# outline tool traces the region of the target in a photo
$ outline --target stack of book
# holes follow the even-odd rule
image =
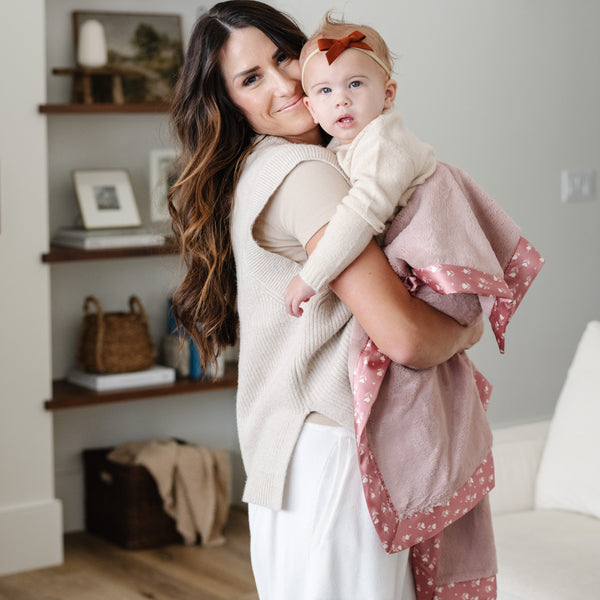
[[[166,241],[166,236],[162,234],[141,228],[105,229],[90,230],[78,228],[64,228],[59,230],[52,239],[52,244],[89,250],[98,249],[148,246],[163,245]]]
[[[159,365],[155,365],[149,369],[140,371],[112,374],[98,374],[86,372],[76,369],[72,369],[67,376],[67,380],[72,383],[97,391],[110,391],[140,387],[146,387],[158,385],[167,385],[174,382],[176,377],[176,373],[174,368]]]

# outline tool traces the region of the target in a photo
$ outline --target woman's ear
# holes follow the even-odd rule
[[[397,83],[394,79],[389,79],[385,86],[384,105],[384,109],[388,109],[392,108],[395,98],[397,90]]]
[[[306,96],[303,97],[303,102],[305,106],[308,110],[312,117],[315,124],[319,124],[319,122],[315,114],[312,109],[309,98]]]

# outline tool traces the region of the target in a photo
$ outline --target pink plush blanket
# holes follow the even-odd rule
[[[393,553],[411,547],[411,563],[419,600],[441,600],[470,597],[493,600],[496,596],[496,558],[488,496],[495,483],[491,452],[492,436],[485,412],[492,388],[462,351],[443,364],[430,369],[414,370],[392,362],[378,350],[355,320],[349,364],[354,385],[355,428],[364,492],[373,522],[386,551]],[[464,171],[440,162],[434,174],[415,191],[408,204],[395,219],[387,235],[384,250],[392,266],[410,291],[462,323],[472,322],[482,311],[489,319],[501,352],[503,352],[506,326],[544,262],[537,252],[521,235],[518,226]]]

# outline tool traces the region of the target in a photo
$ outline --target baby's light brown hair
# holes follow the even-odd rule
[[[321,24],[318,29],[308,40],[302,48],[299,59],[302,66],[309,55],[318,47],[317,43],[319,38],[328,38],[337,39],[345,37],[357,30],[365,35],[364,41],[372,48],[374,53],[388,68],[391,73],[393,70],[393,57],[386,43],[379,33],[373,28],[367,25],[363,25],[351,23],[347,23],[342,19],[334,18],[333,11],[329,10],[325,15]]]

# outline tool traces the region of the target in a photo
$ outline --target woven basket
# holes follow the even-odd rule
[[[116,312],[104,313],[98,300],[93,296],[87,296],[83,306],[84,315],[79,340],[77,358],[80,368],[87,372],[109,374],[138,371],[150,368],[155,363],[156,351],[152,341],[146,314],[139,299],[135,295],[129,298],[130,313]],[[95,306],[95,313],[90,309]]]
[[[98,535],[127,549],[139,549],[156,547],[182,542],[182,537],[177,531],[175,522],[165,511],[155,480],[143,465],[125,465],[110,460],[106,457],[112,448],[98,448],[83,450],[84,471],[85,511],[85,525],[88,532]]]

